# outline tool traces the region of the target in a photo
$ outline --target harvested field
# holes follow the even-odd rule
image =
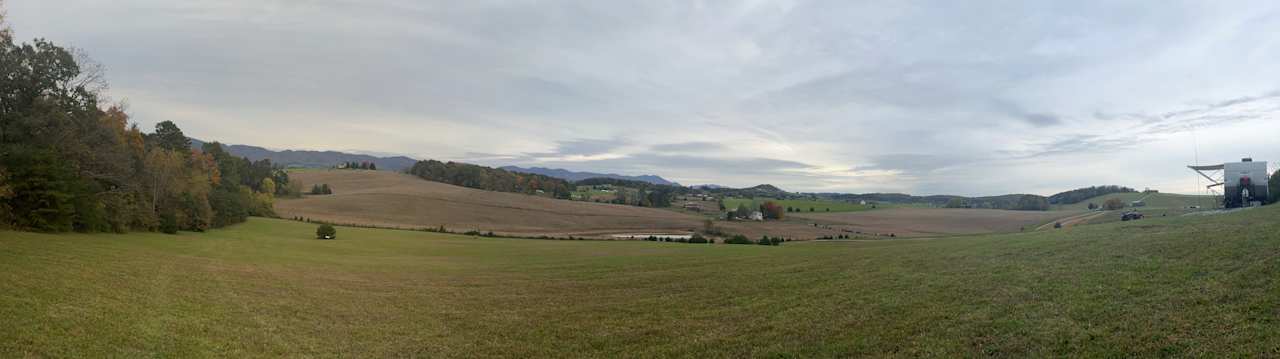
[[[528,236],[577,236],[611,238],[613,234],[640,233],[685,233],[702,228],[704,217],[669,210],[577,201],[559,200],[535,196],[479,190],[423,180],[406,174],[382,171],[309,170],[290,173],[291,180],[300,182],[305,189],[314,184],[328,184],[334,191],[333,195],[307,196],[303,198],[277,201],[275,209],[282,218],[302,217],[336,223],[408,228],[434,228],[442,225],[452,231],[492,231],[498,234]],[[838,232],[813,227],[799,221],[763,223],[718,223],[728,232],[756,238],[765,235],[802,239],[810,239]]]
[[[900,237],[923,237],[1008,232],[1018,232],[1024,228],[1031,230],[1047,222],[1079,214],[1079,212],[1057,211],[1020,211],[977,209],[899,208],[892,208],[872,211],[837,213],[812,213],[795,214],[794,216],[813,220],[818,223],[829,225],[839,229],[847,229],[867,233],[894,234]]]

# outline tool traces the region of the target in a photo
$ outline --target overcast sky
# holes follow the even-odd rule
[[[42,38],[84,49],[107,68],[111,98],[125,103],[143,128],[172,119],[191,137],[279,149],[353,150],[499,165],[537,166],[631,174],[656,174],[681,183],[745,186],[768,182],[791,191],[884,192],[979,195],[1011,193],[1049,194],[1087,185],[1112,184],[1198,194],[1196,177],[1184,167],[1198,158],[1206,164],[1248,157],[1280,161],[1280,1],[1207,1],[991,1],[813,1],[601,1],[219,0],[7,0],[9,20],[19,39]]]

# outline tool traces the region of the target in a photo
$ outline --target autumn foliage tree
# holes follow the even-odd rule
[[[253,197],[265,188],[265,197],[297,186],[288,186],[287,174],[268,162],[256,163],[228,155],[217,143],[206,144],[202,151],[191,149],[191,142],[173,121],[161,121],[149,135],[130,120],[123,106],[102,105],[99,92],[106,87],[99,68],[82,55],[43,40],[17,44],[0,19],[0,52],[0,226],[41,231],[95,231],[162,230],[168,232],[180,230],[200,230],[241,222],[248,215],[270,215],[270,206]]]
[[[785,208],[782,206],[772,201],[767,201],[760,205],[760,211],[763,215],[765,219],[769,219],[778,220],[784,219],[785,213]]]

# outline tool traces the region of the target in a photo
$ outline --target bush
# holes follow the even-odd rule
[[[321,224],[316,231],[316,235],[318,239],[336,239],[336,229],[332,225],[326,224]]]
[[[726,244],[754,244],[754,242],[750,240],[744,235],[739,234],[733,236],[723,242]]]
[[[167,213],[160,216],[160,229],[163,233],[170,234],[176,234],[179,229],[178,221],[175,215],[171,213]]]
[[[695,233],[688,239],[688,243],[697,244],[702,244],[709,243],[709,241],[700,234],[696,233]]]
[[[1125,208],[1125,203],[1121,199],[1117,198],[1110,198],[1104,202],[1103,207],[1106,210],[1117,210]]]

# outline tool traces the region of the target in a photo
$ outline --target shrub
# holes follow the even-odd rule
[[[1125,203],[1121,199],[1117,198],[1110,198],[1104,202],[1103,207],[1106,210],[1117,210],[1125,208]]]
[[[702,244],[709,243],[709,241],[704,237],[701,234],[695,233],[689,238],[688,243],[697,244]]]
[[[321,224],[316,231],[316,235],[318,239],[336,239],[336,229],[332,225],[326,224]]]
[[[178,221],[175,215],[171,213],[167,213],[160,216],[160,229],[163,233],[170,234],[176,234],[179,229]]]
[[[753,244],[753,242],[743,235],[739,234],[733,236],[723,242],[726,244]]]

